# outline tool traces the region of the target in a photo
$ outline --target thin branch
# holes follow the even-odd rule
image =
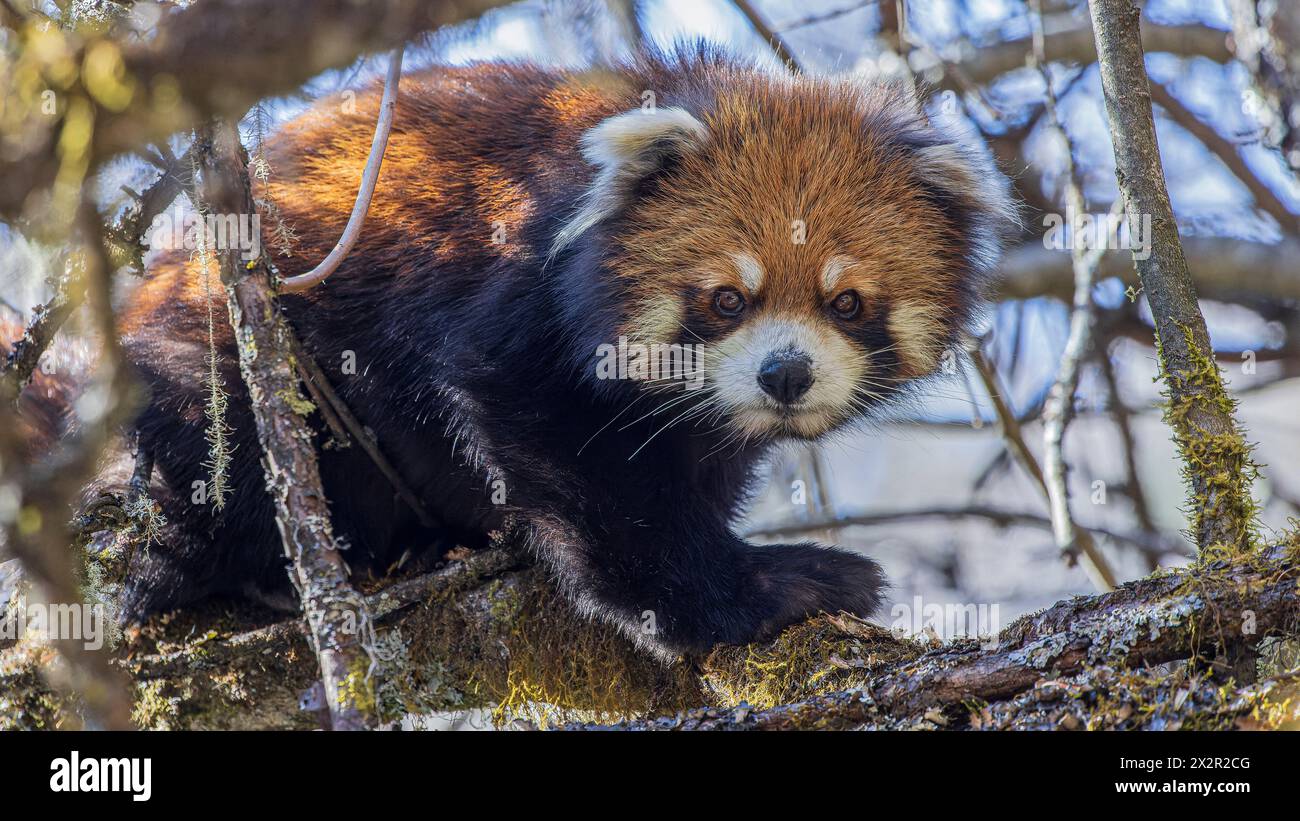
[[[823,23],[870,7],[877,4],[880,0],[864,0],[853,5],[817,14],[808,15],[780,26],[779,31],[783,33]]]
[[[360,236],[381,168],[384,154],[391,131],[398,97],[404,47],[400,46],[391,53],[371,149],[362,175],[362,179],[355,203],[347,224],[337,243],[324,260],[308,272],[284,279],[278,289],[283,293],[296,293],[308,290],[322,282],[334,272],[348,255]]]
[[[960,507],[939,507],[842,516],[816,520],[802,520],[755,527],[744,534],[746,538],[776,539],[855,527],[879,527],[935,519],[955,521],[966,519],[983,519],[999,527],[1025,526],[1051,530],[1053,525],[1049,517],[979,505]],[[1190,556],[1189,551],[1182,545],[1165,538],[1156,533],[1125,533],[1092,526],[1091,531],[1119,544],[1126,544],[1136,548],[1144,554],[1155,559],[1168,555]]]
[[[970,358],[993,404],[1003,438],[1008,449],[1035,482],[1050,506],[1050,497],[1042,468],[1027,444],[1018,420],[1005,401],[994,367],[978,345],[973,345]],[[1104,592],[1115,588],[1117,583],[1115,574],[1088,531],[1080,529],[1076,532],[1075,543],[1085,560],[1085,566],[1096,587]]]
[[[772,50],[788,69],[796,73],[802,73],[803,68],[781,35],[770,27],[763,17],[749,0],[734,0],[734,5],[743,14],[755,31]]]
[[[1120,193],[1126,198],[1130,235],[1137,235],[1150,222],[1151,254],[1134,260],[1156,327],[1161,372],[1169,397],[1167,416],[1179,448],[1189,485],[1189,508],[1194,518],[1192,530],[1200,551],[1216,547],[1232,550],[1246,550],[1252,539],[1255,509],[1250,493],[1254,472],[1248,447],[1234,417],[1234,404],[1223,385],[1180,241],[1160,160],[1140,28],[1141,10],[1130,0],[1089,0]]]
[[[1070,421],[1080,376],[1080,370],[1089,346],[1096,314],[1092,293],[1101,244],[1095,249],[1089,249],[1083,238],[1072,232],[1070,236],[1075,283],[1067,338],[1056,377],[1045,400],[1042,415],[1044,443],[1043,479],[1056,542],[1063,554],[1073,555],[1084,549],[1080,544],[1079,531],[1070,513],[1067,468],[1063,450],[1065,434]],[[1049,129],[1056,133],[1064,148],[1066,187],[1066,201],[1072,214],[1085,214],[1087,208],[1074,160],[1074,145],[1058,115],[1056,94],[1045,56],[1041,14],[1041,0],[1032,0],[1030,18],[1033,31],[1033,63],[1044,81],[1044,110]],[[1113,588],[1116,579],[1090,557],[1090,562],[1108,586]]]
[[[298,589],[323,683],[331,728],[337,730],[373,729],[377,724],[372,663],[366,643],[372,626],[365,602],[348,581],[348,571],[334,536],[311,433],[305,421],[304,404],[289,342],[290,330],[276,303],[264,257],[246,265],[237,249],[219,252],[221,277],[226,286],[240,362],[261,444],[267,486],[275,506],[277,524],[285,552],[292,562],[291,578]],[[255,214],[245,153],[234,124],[219,121],[201,138],[209,147],[204,156],[201,207],[214,214]]]
[[[1289,236],[1274,244],[1241,240],[1229,237],[1189,236],[1183,239],[1189,271],[1198,293],[1204,298],[1232,302],[1252,293],[1276,303],[1300,299],[1300,277],[1295,276],[1296,260],[1300,258],[1300,240]],[[1002,299],[1029,299],[1045,295],[1068,301],[1073,289],[1072,265],[1069,257],[1038,242],[1030,242],[1012,249],[1003,257],[998,297]],[[1131,253],[1111,251],[1103,256],[1098,269],[1098,279],[1117,278],[1132,282],[1134,269]]]
[[[345,441],[356,440],[404,501],[410,507],[424,527],[432,529],[439,527],[439,523],[416,493],[410,488],[397,470],[382,452],[376,439],[356,417],[330,384],[327,376],[294,335],[292,343],[297,364],[304,381],[335,435]]]
[[[1163,52],[1190,57],[1198,56],[1223,64],[1234,59],[1224,31],[1199,25],[1165,25],[1149,22],[1141,27],[1142,43],[1148,52]],[[1005,73],[1024,69],[1032,48],[1032,37],[1024,37],[989,44],[969,45],[958,63],[966,77],[975,83],[988,84]],[[1045,52],[1047,61],[1087,65],[1098,60],[1091,26],[1081,25],[1073,14],[1049,15],[1045,23]],[[943,85],[950,87],[953,78],[945,78]]]
[[[1134,513],[1140,527],[1145,533],[1158,533],[1147,502],[1136,458],[1136,443],[1131,422],[1131,412],[1121,396],[1117,375],[1107,345],[1099,345],[1097,352],[1097,357],[1103,377],[1106,383],[1110,400],[1110,411],[1120,436],[1125,466],[1125,491],[1134,507]]]
[[[138,90],[121,110],[97,108],[89,174],[111,158],[187,130],[213,116],[239,117],[260,100],[292,93],[325,70],[351,65],[358,56],[377,50],[390,50],[420,33],[476,17],[506,0],[459,0],[450,3],[421,0],[208,0],[165,12],[151,37],[118,42],[108,34],[66,33],[71,60],[80,65],[84,51],[99,42],[110,42],[122,54],[123,80]],[[55,128],[22,146],[25,150],[0,157],[0,215],[13,217],[21,213],[30,193],[53,186],[59,167]],[[146,93],[164,84],[178,95]]]
[[[1161,84],[1152,82],[1150,87],[1153,101],[1163,109],[1172,120],[1195,137],[1228,168],[1231,173],[1248,189],[1259,207],[1277,221],[1282,230],[1290,234],[1300,233],[1300,215],[1291,212],[1274,191],[1259,178],[1242,157],[1236,145],[1222,136],[1211,126],[1204,122]]]

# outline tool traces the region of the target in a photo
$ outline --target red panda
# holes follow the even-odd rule
[[[16,420],[17,424],[16,439],[19,457],[28,462],[39,460],[50,454],[59,441],[73,431],[78,423],[72,406],[79,394],[84,357],[70,345],[58,344],[43,355],[46,366],[33,369],[30,380],[18,396]],[[0,350],[9,351],[23,338],[25,327],[16,317],[0,316]]]
[[[876,563],[857,553],[810,543],[750,546],[731,531],[772,444],[791,438],[815,439],[861,421],[932,372],[975,314],[1012,208],[1004,180],[984,153],[930,122],[910,92],[898,86],[774,74],[705,48],[643,58],[617,71],[568,72],[501,63],[431,70],[405,77],[381,175],[360,242],[333,277],[309,292],[282,296],[283,311],[343,396],[444,526],[437,534],[423,530],[359,449],[322,451],[322,478],[352,567],[381,570],[412,546],[450,538],[472,546],[508,518],[525,524],[532,547],[579,610],[612,623],[650,651],[670,655],[758,639],[818,611],[873,614],[885,582]],[[219,509],[193,492],[208,478],[202,378],[207,347],[206,296],[194,267],[175,254],[156,263],[121,319],[125,347],[152,392],[135,430],[157,462],[159,496],[169,523],[165,543],[137,555],[127,590],[127,616],[136,619],[216,593],[270,596],[287,589],[284,559],[258,462],[259,448],[228,325],[217,328],[233,438],[230,499]],[[262,243],[281,275],[301,274],[327,253],[346,223],[371,136],[380,94],[372,88],[347,108],[327,99],[286,125],[267,143]],[[645,380],[611,365],[610,352],[643,366],[646,352],[661,349],[698,367],[654,369]],[[269,234],[279,220],[297,236],[285,255]]]

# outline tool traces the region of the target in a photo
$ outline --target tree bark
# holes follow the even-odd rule
[[[292,332],[277,306],[269,272],[261,256],[245,263],[238,248],[217,252],[239,353],[241,369],[257,425],[268,489],[275,503],[277,524],[284,548],[293,565],[292,578],[300,596],[323,681],[331,727],[340,731],[374,728],[377,717],[371,659],[364,642],[370,623],[366,604],[349,582],[347,569],[332,532],[327,498],[324,494],[312,432],[304,419],[313,407],[302,395],[293,356]],[[210,141],[204,154],[201,210],[206,214],[251,217],[257,213],[252,199],[246,157],[234,124],[220,121],[196,139]]]
[[[1250,494],[1254,471],[1249,451],[1234,418],[1234,403],[1223,386],[1183,252],[1162,169],[1140,30],[1140,9],[1130,0],[1089,0],[1120,191],[1127,200],[1128,226],[1136,236],[1146,218],[1151,221],[1150,254],[1144,259],[1135,256],[1137,270],[1155,322],[1161,372],[1168,394],[1167,416],[1179,448],[1189,486],[1193,536],[1202,553],[1221,548],[1234,552],[1249,548],[1255,510]]]
[[[791,729],[928,726],[950,728],[1234,726],[1275,709],[1284,721],[1287,679],[1240,689],[1225,669],[1149,670],[1156,665],[1253,646],[1272,635],[1293,637],[1300,618],[1300,548],[1291,543],[1130,583],[1109,594],[1071,599],[1009,625],[996,640],[961,639],[942,645],[904,638],[847,616],[823,616],[789,628],[773,642],[715,649],[708,657],[666,666],[646,658],[610,628],[575,615],[542,572],[518,554],[518,537],[505,533],[493,548],[461,556],[435,571],[407,578],[368,595],[388,676],[379,696],[384,719],[478,707],[492,709],[502,725],[523,719],[532,727],[567,720],[645,729]],[[181,615],[146,627],[118,659],[136,683],[136,722],[155,729],[281,729],[314,727],[315,715],[299,706],[318,673],[301,621],[258,622],[246,609]],[[32,678],[33,651],[21,647],[0,652],[0,696],[20,706],[7,723],[56,722],[60,715]]]

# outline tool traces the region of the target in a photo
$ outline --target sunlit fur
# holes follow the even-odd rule
[[[984,154],[932,125],[906,90],[861,81],[794,78],[698,48],[644,58],[617,70],[565,72],[520,65],[437,67],[405,77],[377,190],[357,246],[323,286],[281,299],[283,312],[340,393],[441,525],[423,528],[360,447],[320,449],[320,469],[335,531],[350,544],[345,557],[356,579],[455,544],[476,547],[513,522],[573,605],[651,651],[665,656],[764,637],[817,611],[876,612],[886,586],[877,564],[861,554],[807,543],[750,546],[732,531],[776,441],[821,436],[861,417],[931,371],[977,310],[1001,223],[1010,211],[1001,179]],[[123,345],[151,395],[134,429],[157,462],[152,493],[168,519],[161,543],[132,555],[125,591],[125,617],[133,619],[218,594],[274,599],[290,591],[275,511],[265,491],[257,431],[229,323],[217,322],[216,339],[229,406],[232,494],[221,512],[191,500],[206,477],[203,401],[209,306],[188,254],[161,254],[122,312]],[[256,191],[298,234],[287,254],[263,237],[281,275],[302,274],[327,254],[348,219],[381,97],[374,87],[345,107],[328,98],[283,127],[265,147],[269,173]],[[600,377],[597,352],[620,341],[701,345],[706,375],[703,388]],[[765,356],[790,348],[807,355],[814,382],[791,407],[778,408],[755,381]],[[736,289],[746,301],[736,317],[715,311],[718,288]],[[832,307],[845,289],[861,296],[861,311],[844,319]],[[312,414],[321,442],[327,428]]]

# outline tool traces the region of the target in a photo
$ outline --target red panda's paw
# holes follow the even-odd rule
[[[879,565],[871,559],[850,551],[808,543],[754,546],[748,556],[752,571],[753,595],[765,603],[767,614],[756,630],[752,640],[770,638],[790,625],[821,613],[834,614],[843,611],[862,618],[870,618],[880,608],[887,583]]]
[[[739,563],[707,584],[698,574],[690,580],[694,585],[680,585],[655,608],[644,612],[655,618],[636,625],[624,624],[624,629],[646,648],[668,659],[677,655],[705,655],[715,646],[745,644],[772,638],[785,627],[818,614],[845,611],[866,619],[878,610],[886,584],[879,566],[872,560],[850,551],[808,544],[747,546],[735,556]],[[691,586],[696,595],[686,593]]]

